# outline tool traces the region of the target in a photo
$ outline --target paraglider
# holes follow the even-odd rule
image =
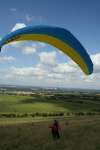
[[[8,44],[12,42],[18,41],[29,40],[44,42],[45,42],[54,46],[59,49],[66,54],[75,62],[79,65],[82,71],[87,75],[91,74],[93,71],[93,64],[88,54],[85,49],[82,45],[70,32],[63,28],[48,26],[36,26],[34,27],[25,27],[21,29],[19,29],[10,33],[3,38],[2,39],[0,42],[0,47],[1,49],[3,45]]]

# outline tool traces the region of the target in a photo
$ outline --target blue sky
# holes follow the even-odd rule
[[[73,33],[77,37],[87,50],[93,60],[95,68],[94,69],[94,73],[88,77],[84,75],[80,70],[69,58],[53,47],[49,45],[37,42],[32,42],[16,43],[12,45],[9,45],[3,48],[0,58],[0,69],[1,67],[0,76],[0,84],[6,83],[9,84],[16,84],[48,86],[74,87],[77,88],[100,88],[100,86],[98,83],[100,79],[100,62],[99,64],[100,56],[100,14],[100,1],[98,0],[50,0],[11,0],[7,1],[5,0],[1,0],[0,3],[0,38],[1,38],[8,33],[13,29],[17,29],[20,27],[32,25],[53,25],[65,28]],[[51,58],[50,62],[47,62],[48,58]],[[79,82],[76,82],[78,78]],[[56,70],[56,73],[53,71]]]

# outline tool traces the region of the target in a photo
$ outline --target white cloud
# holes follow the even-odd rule
[[[91,56],[92,60],[95,65],[100,65],[100,53],[96,53],[98,54],[95,54]]]
[[[32,54],[36,53],[36,51],[37,51],[35,47],[31,46],[27,46],[23,48],[23,54],[29,55]]]
[[[28,76],[32,76],[33,74],[33,68],[31,67],[26,68],[24,67],[19,68],[15,67],[13,67],[9,70],[11,70],[10,73],[12,76],[24,76],[22,77]]]
[[[92,74],[88,76],[82,75],[81,78],[86,82],[91,84],[92,83],[96,85],[98,85],[98,84],[100,80],[100,53],[96,53],[98,54],[91,55],[91,57],[93,64],[93,73]]]
[[[29,78],[34,77],[32,78],[37,77],[35,78],[40,79],[44,78],[45,74],[46,74],[46,70],[42,69],[44,68],[34,67],[12,67],[8,70],[10,70],[10,75],[8,72],[7,77],[14,78],[18,77],[21,78],[19,77],[26,79],[26,77]]]
[[[76,65],[72,65],[74,64],[72,62],[64,63],[59,63],[58,65],[55,59],[54,63],[55,61],[55,65],[52,65],[52,68],[50,65],[46,65],[44,62],[44,59],[43,60],[43,61],[40,61],[39,64],[38,64],[33,67],[13,67],[7,70],[9,70],[9,71],[5,73],[5,78],[7,78],[12,81],[13,80],[14,82],[16,78],[16,83],[28,84],[32,85],[33,84],[38,85],[55,86],[71,87],[86,88],[100,88],[99,82],[100,80],[100,74],[94,73],[92,75],[88,76],[84,75]],[[0,79],[1,79],[3,72],[2,74],[2,70],[0,73]],[[52,64],[51,61],[50,64]],[[47,56],[46,59],[47,61]],[[43,55],[43,59],[44,57]]]
[[[54,72],[59,73],[64,73],[62,74],[67,73],[72,73],[77,71],[77,68],[67,63],[62,63],[58,64],[54,69]]]
[[[41,63],[45,64],[46,65],[55,65],[56,63],[56,52],[52,51],[54,52],[41,52],[39,55]]]
[[[22,48],[21,46],[23,54],[29,55],[32,54],[36,53],[38,50],[39,49],[45,47],[45,44],[40,42],[33,42],[29,47],[28,45],[24,46],[23,44]]]
[[[11,31],[14,31],[25,27],[27,26],[23,23],[16,23],[14,27],[13,27]]]
[[[48,79],[52,79],[56,80],[63,81],[64,77],[64,75],[60,73],[49,73],[48,75]],[[65,81],[65,80],[64,79],[64,81]]]
[[[0,56],[0,62],[11,61],[15,61],[15,57],[11,56]]]
[[[99,53],[92,55],[91,58],[93,62],[94,66],[94,73],[100,73],[100,53]]]

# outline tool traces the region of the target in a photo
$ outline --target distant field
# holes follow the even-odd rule
[[[98,117],[74,117],[72,118],[60,119],[59,122],[60,122],[61,130],[61,137],[59,140],[55,141],[52,139],[51,134],[49,127],[52,122],[52,120],[39,122],[35,122],[31,120],[30,121],[25,123],[24,121],[22,122],[17,123],[13,124],[14,123],[9,124],[5,122],[5,124],[0,124],[0,150],[100,150],[100,118]]]
[[[63,99],[58,100],[54,99],[49,99],[43,98],[36,96],[38,97],[30,96],[14,95],[6,95],[0,94],[0,113],[23,113],[40,112],[82,112],[82,111],[86,112],[91,111],[95,111],[95,109],[100,109],[100,102],[99,104],[94,102],[95,103],[88,101],[83,103],[79,103],[72,101],[74,102],[66,101],[69,99],[61,100]]]

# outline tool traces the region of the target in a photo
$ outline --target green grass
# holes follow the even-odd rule
[[[44,100],[40,97],[23,96],[11,95],[0,95],[0,113],[10,113],[14,112],[23,113],[40,112],[78,112],[82,111],[86,112],[95,110],[96,109],[100,109],[100,105],[99,104],[86,102],[81,104],[82,103],[78,103],[73,101],[74,102],[69,102],[61,100],[57,100],[51,99],[53,100],[47,99],[46,101],[46,99]]]
[[[60,140],[54,141],[53,141],[49,127],[49,126],[54,118],[50,117],[35,117],[33,118],[29,116],[30,117],[24,118],[0,118],[0,150],[100,150],[100,118],[97,116],[70,117],[69,118],[63,117],[58,117],[59,120],[61,125],[61,136]],[[82,103],[78,103],[73,100],[73,102],[69,102],[65,100],[59,100],[47,98],[47,100],[45,96],[44,97],[33,96],[35,97],[28,96],[6,95],[8,94],[2,95],[1,93],[0,98],[0,113],[22,113],[43,112],[80,112],[84,112],[95,111],[95,109],[99,109],[100,111],[100,104],[95,103],[92,103],[89,101]]]
[[[35,122],[31,120],[28,122],[23,122],[12,124],[14,123],[10,124],[4,123],[6,124],[0,124],[0,150],[100,150],[100,118],[96,117],[76,117],[74,118],[62,119],[58,122],[60,122],[61,130],[61,137],[59,140],[55,141],[52,139],[51,134],[49,127],[49,126],[52,122],[53,121],[49,121]]]

